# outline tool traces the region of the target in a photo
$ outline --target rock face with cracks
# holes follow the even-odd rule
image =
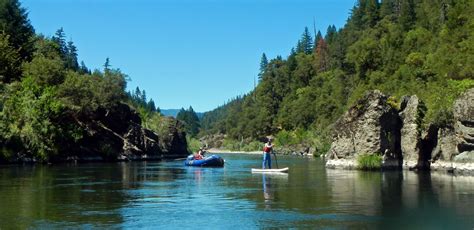
[[[442,128],[432,124],[423,127],[422,123],[426,110],[424,103],[415,95],[402,97],[399,110],[393,108],[387,97],[377,90],[369,92],[345,113],[334,125],[333,140],[331,147],[326,156],[327,161],[326,166],[330,168],[342,168],[351,169],[357,167],[356,158],[362,154],[379,154],[383,156],[382,168],[402,168],[422,170],[436,170],[464,174],[474,174],[474,89],[470,89],[460,96],[453,105],[453,122]]]
[[[396,109],[392,108],[387,102],[387,96],[376,90],[369,92],[345,113],[341,118],[337,120],[334,126],[333,141],[330,149],[326,156],[329,160],[340,159],[344,159],[355,160],[360,154],[379,154],[384,156],[383,167],[400,167],[402,162],[402,158],[400,146],[400,135],[401,121]]]
[[[180,158],[188,155],[186,137],[180,123],[176,120],[172,118],[162,118],[160,124],[160,134],[141,126],[141,119],[138,113],[125,104],[118,104],[108,110],[97,110],[90,116],[80,118],[64,118],[76,123],[82,130],[83,136],[77,143],[67,143],[66,150],[47,159],[48,162],[53,162],[76,161],[82,162],[93,161],[113,161],[136,160],[158,160],[170,158]],[[8,159],[0,159],[0,162],[5,163],[36,162],[40,160],[33,158],[30,153],[18,152]]]

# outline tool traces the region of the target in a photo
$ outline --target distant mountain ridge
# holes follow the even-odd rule
[[[161,114],[163,114],[165,116],[171,116],[175,118],[176,118],[177,115],[181,109],[161,109]],[[203,119],[202,118],[204,114],[204,112],[196,112],[197,115],[199,119]]]

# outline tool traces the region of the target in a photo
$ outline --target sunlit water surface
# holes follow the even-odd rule
[[[261,166],[261,155],[221,154],[226,160],[225,168],[205,168],[185,167],[182,161],[112,163],[101,164],[97,163],[72,165],[0,166],[0,229],[21,228],[140,228],[173,229],[194,228],[217,229],[292,228],[373,228],[396,229],[410,228],[425,229],[450,229],[457,228],[472,229],[474,225],[474,178],[431,173],[397,172],[363,172],[325,169],[323,160],[278,156],[279,167],[291,167],[287,175],[272,175],[252,174],[250,169]]]

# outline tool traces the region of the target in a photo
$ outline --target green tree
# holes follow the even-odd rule
[[[416,21],[416,17],[415,6],[414,0],[401,0],[399,22],[403,29],[406,31],[410,30],[412,28]]]
[[[77,58],[77,49],[73,42],[71,41],[70,40],[67,44],[67,50],[68,50],[66,62],[66,68],[69,69],[76,71],[80,70],[79,69],[79,66]]]
[[[4,82],[8,83],[14,80],[19,80],[21,76],[21,62],[20,55],[16,49],[10,45],[9,40],[9,36],[4,34],[0,34],[0,82]]]
[[[52,37],[52,41],[56,43],[58,45],[59,49],[59,53],[62,60],[66,61],[68,56],[68,47],[66,41],[66,36],[64,31],[62,27],[56,31],[54,36]]]
[[[34,48],[33,35],[34,37],[34,29],[30,23],[26,9],[22,7],[18,0],[0,0],[0,32],[9,36],[9,42],[12,47],[17,50],[19,54],[21,59],[25,60],[29,60],[33,54]]]
[[[263,53],[261,58],[260,65],[260,71],[258,77],[259,75],[259,81],[261,80],[262,76],[264,73],[268,64],[268,60],[265,54],[266,53]]]
[[[302,35],[301,34],[301,38],[298,43],[296,49],[296,53],[302,53],[309,54],[312,52],[313,48],[313,43],[311,35],[308,28],[306,26],[305,29]]]
[[[191,106],[186,110],[183,108],[179,111],[177,115],[177,119],[183,122],[187,135],[188,133],[191,137],[195,137],[199,131],[200,126],[199,119],[197,115]]]

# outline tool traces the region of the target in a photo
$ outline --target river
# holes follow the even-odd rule
[[[187,228],[226,229],[293,228],[373,228],[396,229],[410,228],[427,229],[472,229],[474,225],[474,178],[432,173],[398,172],[368,172],[325,169],[323,160],[283,156],[278,156],[278,166],[291,168],[287,175],[272,175],[252,174],[249,169],[261,166],[260,155],[232,154],[221,154],[226,160],[225,168],[203,168],[185,167],[182,161],[103,163],[21,166],[0,166],[0,229],[35,228],[128,228],[179,229]]]

